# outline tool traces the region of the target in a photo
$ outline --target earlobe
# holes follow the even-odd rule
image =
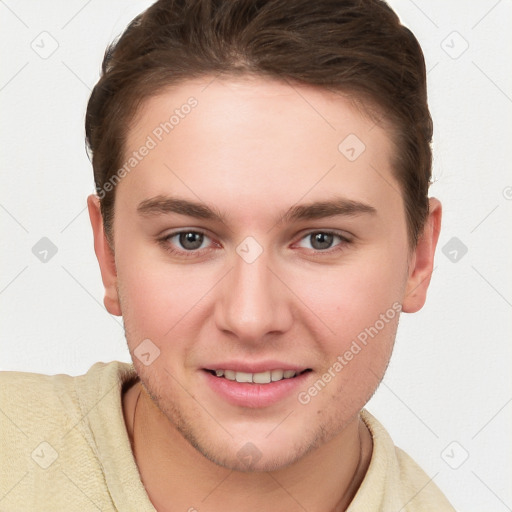
[[[91,224],[93,231],[95,252],[100,268],[103,284],[105,289],[104,304],[108,312],[117,316],[121,316],[121,311],[117,288],[117,273],[114,254],[107,240],[104,230],[102,217],[100,207],[99,199],[96,195],[92,194],[87,197],[87,202]]]
[[[424,230],[412,255],[410,261],[409,273],[402,305],[402,312],[412,313],[416,312],[422,308],[426,300],[427,292],[433,269],[435,251],[440,233],[442,213],[442,206],[439,200],[435,198],[429,198],[429,215]]]

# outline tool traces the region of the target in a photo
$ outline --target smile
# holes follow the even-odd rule
[[[311,371],[309,368],[299,372],[292,370],[275,369],[257,373],[252,373],[230,370],[217,369],[215,370],[206,370],[217,377],[240,383],[267,384],[273,382],[282,381],[280,380],[293,378],[306,372]]]

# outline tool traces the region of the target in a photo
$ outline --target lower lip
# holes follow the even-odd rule
[[[312,372],[305,372],[295,377],[265,384],[245,383],[240,383],[236,381],[232,381],[222,377],[217,377],[205,370],[202,370],[208,384],[214,392],[233,405],[254,408],[260,408],[272,405],[289,396],[303,386],[305,381]]]

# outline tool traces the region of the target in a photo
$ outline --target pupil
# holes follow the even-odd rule
[[[315,249],[325,249],[329,248],[332,243],[333,239],[333,235],[332,234],[324,233],[318,233],[314,235],[313,234],[313,239],[314,243],[312,244]],[[316,247],[314,246],[317,245]]]
[[[180,243],[184,248],[192,250],[197,249],[202,245],[203,239],[203,235],[199,233],[190,232],[186,233],[180,233]]]

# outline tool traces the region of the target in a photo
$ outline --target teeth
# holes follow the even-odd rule
[[[278,369],[274,370],[257,373],[237,372],[230,370],[215,370],[215,375],[218,377],[223,377],[229,380],[241,383],[250,383],[265,384],[291,378],[296,376],[297,372],[293,370],[287,370]]]
[[[265,371],[267,372],[263,372],[254,374],[253,373],[252,380],[254,383],[263,384],[270,383],[271,381],[271,372],[269,371]]]
[[[236,381],[241,383],[248,382],[252,382],[252,374],[243,372],[236,372],[235,377]]]
[[[235,372],[231,370],[225,370],[224,373],[224,377],[229,380],[233,381],[235,380],[236,372]]]
[[[284,371],[282,370],[272,370],[271,375],[272,382],[273,381],[278,381],[282,379],[283,379],[284,373]]]

